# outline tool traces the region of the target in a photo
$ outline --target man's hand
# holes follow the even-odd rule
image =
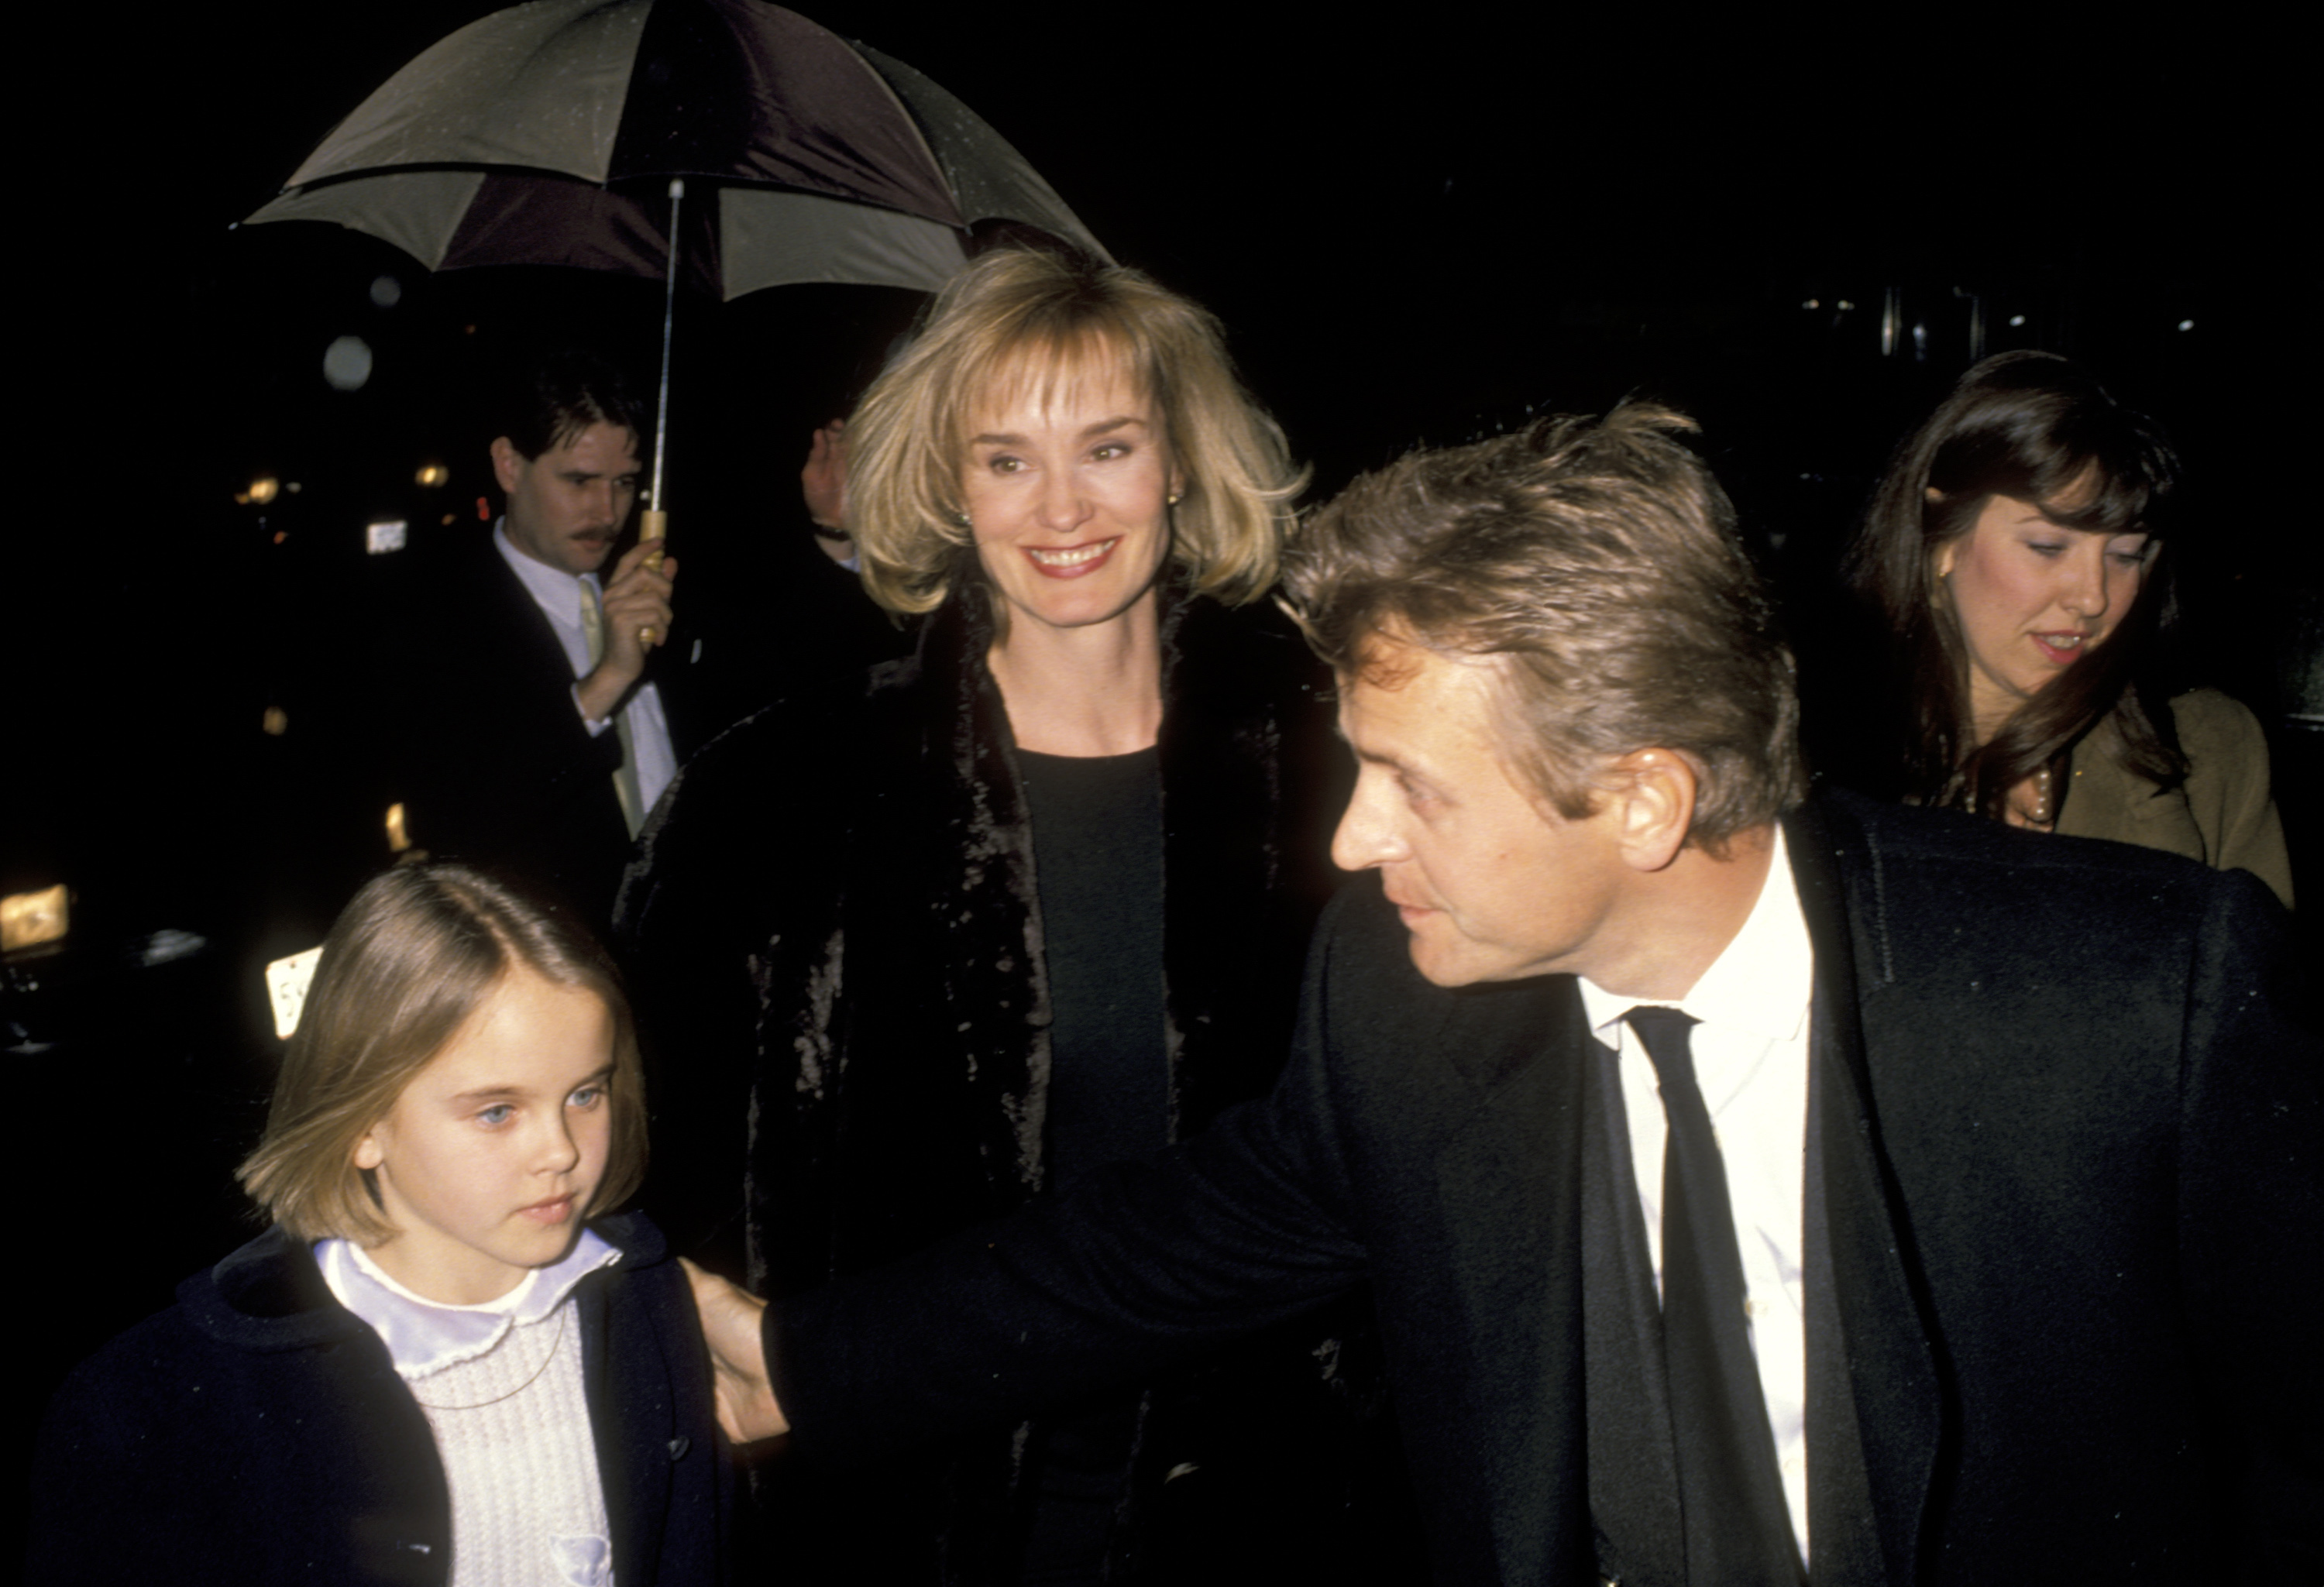
[[[642,674],[649,647],[641,636],[650,628],[657,644],[669,634],[672,619],[673,580],[678,566],[675,558],[664,558],[658,567],[649,565],[649,559],[664,546],[661,541],[641,541],[622,557],[604,583],[603,602],[604,650],[596,667],[576,686],[582,709],[591,721],[602,721],[617,708]]]
[[[847,458],[844,420],[835,420],[814,431],[809,456],[801,471],[802,495],[812,522],[826,530],[842,530],[845,524]]]
[[[692,1286],[703,1333],[712,1361],[719,1423],[733,1443],[743,1444],[786,1434],[790,1427],[773,1395],[765,1358],[761,1324],[766,1303],[682,1258],[680,1262]]]
[[[844,421],[835,420],[814,432],[809,456],[801,471],[802,496],[816,531],[817,547],[835,561],[845,564],[854,553],[853,540],[846,529],[848,453]]]

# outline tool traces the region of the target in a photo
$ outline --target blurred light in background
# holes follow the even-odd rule
[[[389,806],[385,817],[385,830],[388,845],[392,853],[401,853],[411,846],[406,831],[404,806],[399,802]]]
[[[287,712],[280,706],[271,706],[264,710],[262,722],[263,731],[270,736],[281,736],[287,733]]]
[[[392,309],[399,302],[402,294],[402,288],[399,280],[392,274],[382,274],[372,281],[369,288],[370,300],[380,309]]]
[[[272,476],[262,476],[253,481],[247,490],[237,494],[235,499],[238,504],[264,504],[272,501],[281,489],[280,483]]]
[[[334,339],[326,350],[323,361],[324,378],[333,389],[350,392],[362,389],[373,373],[374,358],[372,349],[361,337],[344,336]]]
[[[189,956],[201,951],[208,946],[208,940],[198,934],[173,928],[165,928],[136,941],[132,946],[132,958],[142,966],[151,967]]]
[[[0,897],[0,951],[10,952],[62,939],[69,930],[69,906],[67,888],[61,883],[44,889]]]
[[[265,969],[265,980],[278,1038],[286,1040],[295,1032],[321,951],[320,946],[270,963]]]
[[[365,549],[369,554],[377,555],[399,551],[406,547],[409,521],[402,519],[375,521],[366,525]]]
[[[2195,323],[2190,318],[2178,322],[2176,328],[2181,332],[2191,331]]]
[[[428,487],[438,487],[448,483],[449,470],[446,466],[433,462],[423,465],[418,471],[415,476],[418,484]]]
[[[2008,321],[2009,325],[2014,328],[2022,328],[2026,322],[2026,317],[2022,314],[2011,316]]]

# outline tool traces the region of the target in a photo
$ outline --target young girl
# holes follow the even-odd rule
[[[32,1574],[35,1581],[677,1584],[724,1580],[732,1490],[690,1294],[656,1230],[636,1216],[587,1220],[631,1195],[642,1176],[646,1133],[640,1066],[628,1004],[602,951],[576,929],[470,869],[440,864],[394,869],[362,889],[332,929],[288,1052],[262,1141],[239,1175],[274,1227],[180,1288],[178,1305],[125,1333],[78,1370],[52,1404],[38,1463]]]

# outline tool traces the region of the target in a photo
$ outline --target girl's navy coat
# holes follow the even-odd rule
[[[305,1244],[275,1228],[180,1287],[178,1305],[131,1329],[77,1370],[52,1403],[37,1458],[30,1579],[35,1582],[446,1583],[452,1569],[449,1495],[429,1426],[376,1334],[333,1297]],[[595,1225],[622,1256],[576,1287],[586,1394],[611,1529],[616,1580],[624,1587],[725,1582],[733,1488],[689,1290],[659,1232],[641,1217],[610,1217]]]

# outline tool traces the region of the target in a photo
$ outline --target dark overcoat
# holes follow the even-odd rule
[[[307,1246],[275,1228],[180,1286],[177,1305],[131,1329],[77,1370],[52,1401],[35,1460],[30,1581],[40,1583],[204,1583],[245,1587],[279,1583],[446,1583],[453,1570],[451,1500],[430,1428],[378,1335],[332,1296]],[[594,1225],[622,1255],[575,1287],[586,1391],[612,1536],[615,1578],[624,1587],[724,1582],[733,1579],[736,1472],[715,1423],[708,1369],[688,1285],[656,1229],[641,1217],[611,1217]]]
[[[2324,1245],[2324,1065],[2280,909],[2254,879],[2121,845],[2028,835],[1967,817],[1840,800],[1795,819],[1788,843],[1814,947],[1807,1214],[1810,1527],[1817,1582],[2313,1581],[2324,1558],[2324,1354],[2314,1347]],[[1438,1580],[1457,1583],[1592,1582],[1597,1563],[1585,1398],[1582,1164],[1588,1029],[1570,976],[1444,991],[1418,977],[1396,915],[1366,881],[1334,904],[1310,964],[1299,1047],[1279,1088],[1148,1170],[1110,1170],[1056,1205],[887,1271],[770,1308],[766,1342],[800,1453],[833,1458],[997,1415],[1217,1339],[1368,1274]]]
[[[613,780],[623,757],[620,734],[612,728],[592,734],[573,701],[574,676],[555,629],[486,533],[470,528],[450,545],[430,548],[407,569],[398,631],[384,647],[388,675],[382,686],[391,736],[387,789],[404,807],[409,840],[438,858],[460,859],[504,871],[575,908],[595,933],[604,932],[632,843]],[[652,652],[643,681],[656,684],[679,761],[719,726],[705,697],[706,660],[683,620],[671,642]]]

